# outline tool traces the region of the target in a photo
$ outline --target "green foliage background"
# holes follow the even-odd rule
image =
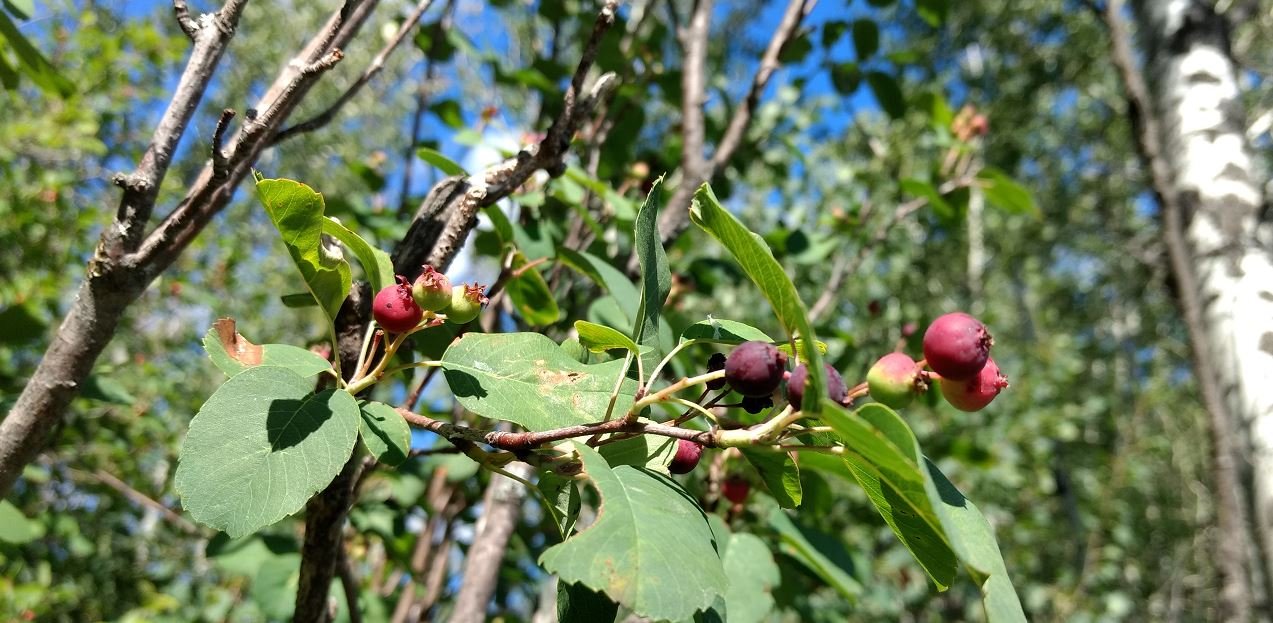
[[[822,296],[836,257],[861,257],[817,327],[829,360],[853,383],[879,355],[899,345],[916,354],[919,337],[902,331],[957,307],[978,314],[996,333],[996,359],[1014,383],[987,411],[967,415],[935,402],[903,411],[926,452],[990,519],[1031,620],[1209,620],[1215,597],[1202,415],[1189,372],[1184,330],[1172,302],[1152,204],[1136,159],[1100,21],[1077,2],[919,2],[915,4],[828,2],[783,56],[790,65],[765,95],[743,147],[714,185],[726,205],[769,243],[808,303]],[[32,522],[31,533],[0,540],[0,619],[33,615],[42,620],[263,620],[289,616],[297,556],[296,525],[289,519],[242,543],[181,523],[106,486],[103,472],[172,507],[175,454],[191,417],[221,379],[198,345],[213,318],[232,315],[254,342],[316,343],[325,339],[317,309],[286,309],[278,296],[302,290],[285,250],[249,191],[234,203],[132,310],[52,449],[30,468],[10,502]],[[189,47],[164,6],[127,14],[106,4],[54,1],[24,31],[75,88],[63,97],[26,80],[0,99],[0,378],[0,412],[5,411],[42,353],[118,196],[109,176],[137,161]],[[459,161],[468,148],[458,140],[493,106],[497,125],[543,131],[594,12],[591,2],[499,3],[480,9],[461,2],[445,45],[422,34],[328,128],[284,143],[257,164],[272,176],[308,181],[326,194],[328,211],[387,249],[401,236],[403,155],[428,145]],[[762,493],[730,527],[735,538],[755,533],[777,551],[771,619],[813,621],[936,621],[980,618],[980,594],[968,581],[939,594],[854,484],[806,469],[802,512],[788,518]],[[612,190],[586,251],[621,268],[631,253],[631,223],[643,182],[679,166],[679,55],[662,3],[633,3],[657,16],[638,32],[629,63],[613,49],[598,62],[625,79],[611,108],[618,120],[597,156],[596,178]],[[392,608],[396,589],[371,574],[380,560],[404,566],[425,508],[419,498],[434,468],[445,465],[467,499],[478,500],[486,477],[441,454],[374,477],[352,517],[367,618]],[[243,108],[333,7],[328,2],[287,5],[251,4],[216,82],[181,150],[203,150],[220,108]],[[986,261],[979,289],[969,282],[967,193],[953,192],[879,235],[896,206],[941,183],[952,112],[968,102],[990,119],[982,157],[1029,190],[1033,203],[992,196],[983,215]],[[674,282],[665,317],[676,331],[710,316],[739,320],[782,335],[764,300],[705,234],[693,230],[668,249]],[[761,2],[724,3],[714,21],[712,42],[709,104],[708,137],[719,136],[766,40],[747,24],[776,8]],[[502,570],[496,608],[508,620],[530,620],[546,579],[534,561],[559,539],[551,516],[529,505]],[[522,209],[515,236],[527,261],[553,255],[588,188],[568,175],[513,198]],[[553,260],[544,272],[562,312],[540,329],[560,342],[577,321],[613,317],[600,288]],[[294,120],[322,109],[379,47],[381,30],[405,13],[408,4],[388,1]],[[404,136],[429,54],[438,90],[417,141]],[[203,163],[184,157],[164,184],[160,205],[169,207]],[[1236,37],[1240,58],[1267,57],[1263,22],[1252,19]],[[413,157],[415,182],[405,195],[408,215],[436,174]],[[476,235],[477,254],[499,249],[494,232]],[[1255,111],[1270,97],[1259,80],[1247,95]],[[449,562],[448,579],[458,583],[463,539]],[[472,507],[458,518],[463,527],[477,520]]]

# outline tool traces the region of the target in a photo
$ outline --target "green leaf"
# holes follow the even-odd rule
[[[235,322],[229,318],[216,321],[203,338],[202,344],[213,363],[227,376],[233,376],[251,367],[261,366],[284,367],[302,377],[311,377],[332,368],[329,362],[314,352],[288,344],[267,344],[259,346],[248,341],[235,331]]]
[[[47,323],[43,320],[29,304],[14,304],[0,311],[0,344],[20,345],[41,339],[47,327]]]
[[[843,20],[829,20],[822,25],[822,33],[821,44],[824,48],[828,49],[834,46],[850,28],[850,24]]]
[[[454,395],[465,408],[483,417],[509,421],[536,431],[601,421],[605,416],[616,381],[625,369],[623,360],[591,365],[582,364],[570,357],[548,337],[535,333],[481,334],[468,333],[452,344],[441,359],[444,375]],[[636,388],[635,380],[624,379],[613,410],[615,417],[624,414],[631,407]]]
[[[635,342],[631,338],[619,331],[610,327],[582,320],[578,320],[573,324],[579,336],[579,342],[590,351],[598,353],[614,349],[625,349],[639,355],[640,350]]]
[[[862,78],[861,70],[856,63],[848,62],[843,62],[831,65],[830,76],[833,87],[842,95],[850,95],[854,93],[859,89]]]
[[[262,366],[246,370],[230,378],[208,399],[194,417],[182,446],[174,483],[184,508],[200,523],[227,532],[232,538],[248,534],[300,510],[308,499],[328,485],[339,472],[352,452],[359,428],[359,408],[353,397],[342,389],[312,393],[313,383],[286,368]]]
[[[559,582],[557,590],[557,611],[558,623],[612,623],[617,615],[618,605],[609,599],[603,594],[589,589],[581,584]]]
[[[436,114],[443,123],[452,128],[458,129],[465,125],[460,106],[456,101],[448,99],[436,102],[428,108]]]
[[[30,20],[34,12],[34,4],[33,0],[3,0],[4,6],[19,19],[24,20]]]
[[[371,285],[373,293],[378,292],[385,287],[395,283],[395,277],[392,259],[388,254],[380,249],[369,244],[356,233],[330,217],[324,217],[322,224],[322,233],[335,238],[351,250],[358,259]]]
[[[781,582],[781,574],[767,545],[756,535],[741,532],[731,534],[722,552],[723,564],[729,583],[725,598],[729,623],[758,623],[767,619],[775,604],[772,591]]]
[[[290,554],[266,559],[254,578],[249,590],[250,597],[270,620],[287,620],[292,618],[295,604],[295,597],[299,584],[301,558],[299,554]]]
[[[525,270],[518,276],[508,281],[505,287],[511,301],[524,321],[531,326],[546,326],[557,322],[560,316],[560,310],[553,294],[540,272],[532,267]],[[511,269],[516,270],[525,267],[529,262],[524,254],[519,251],[512,256]]]
[[[760,330],[747,324],[735,321],[722,319],[709,318],[695,323],[688,327],[682,332],[679,342],[684,343],[691,340],[702,342],[737,345],[747,341],[754,341],[773,342],[772,338]]]
[[[82,398],[120,405],[130,405],[134,403],[135,399],[119,380],[94,374],[88,377],[80,394]]]
[[[802,488],[799,469],[789,453],[744,447],[740,449],[745,459],[758,472],[764,485],[782,508],[795,508],[801,505],[802,497]]]
[[[798,561],[851,602],[856,602],[862,591],[862,585],[843,566],[830,558],[816,545],[811,541],[808,534],[794,523],[786,512],[774,507],[769,517],[769,523],[779,535],[783,552]]]
[[[421,147],[416,149],[416,155],[422,160],[440,170],[443,174],[448,176],[463,175],[468,176],[467,171],[459,164],[437,151],[426,147]]]
[[[633,320],[640,301],[640,292],[622,272],[602,259],[585,252],[578,252],[562,247],[557,250],[559,258],[563,263],[591,279],[606,290],[618,303],[624,315]]]
[[[900,181],[900,187],[904,194],[915,197],[927,199],[929,205],[940,218],[953,218],[956,214],[954,209],[931,183],[913,178],[907,178]]]
[[[657,220],[662,179],[661,175],[653,184],[644,202],[636,214],[634,246],[639,260],[641,274],[640,301],[638,305],[633,335],[634,342],[642,346],[650,346],[651,350],[641,355],[646,369],[652,370],[661,358],[659,339],[659,321],[663,305],[671,289],[671,275],[666,254],[662,244]]]
[[[18,545],[28,543],[43,536],[45,531],[43,525],[24,516],[18,508],[6,500],[0,500],[0,541]]]
[[[589,528],[542,553],[540,565],[566,583],[581,583],[649,619],[679,621],[691,618],[695,611],[707,608],[726,591],[728,582],[704,513],[674,481],[651,472],[626,465],[612,469],[596,451],[579,442],[574,443],[588,478],[593,482],[602,499],[595,522]]]
[[[502,244],[507,245],[514,242],[515,236],[513,225],[498,203],[483,208],[483,212],[490,219],[496,233],[499,237]]]
[[[677,439],[652,435],[638,435],[638,436],[607,444],[600,447],[598,451],[613,468],[622,465],[642,467],[665,475],[669,474],[668,467],[677,449]]]
[[[891,118],[896,119],[904,115],[906,106],[903,94],[896,80],[889,74],[877,71],[866,72],[865,78],[875,97],[880,106]]]
[[[323,247],[321,237],[323,232],[325,207],[322,195],[301,183],[284,179],[264,179],[257,183],[258,195],[272,221],[280,233],[290,254],[301,273],[307,287],[330,319],[334,319],[351,286],[352,281],[350,267],[341,255]]]
[[[734,216],[722,207],[709,186],[705,184],[695,193],[691,206],[690,215],[694,223],[720,241],[769,302],[776,316],[792,337],[797,334],[803,338],[801,351],[809,372],[807,395],[823,395],[826,383],[825,374],[817,348],[810,348],[809,343],[816,343],[816,337],[807,317],[807,310],[794,285],[763,239],[743,226]],[[809,416],[816,416],[821,407],[815,400],[803,409]]]
[[[573,479],[564,477],[550,471],[545,471],[540,475],[537,485],[544,498],[550,501],[552,506],[554,522],[563,541],[572,533],[581,508],[582,502],[578,486]]]
[[[15,69],[9,62],[4,51],[4,46],[0,46],[0,87],[7,91],[12,91],[17,89],[19,85],[19,77]]]
[[[306,308],[316,306],[317,302],[311,293],[307,292],[280,295],[280,302],[285,306],[289,308]]]
[[[874,21],[867,19],[859,19],[854,22],[852,26],[853,38],[856,55],[859,62],[869,58],[878,51],[880,34],[878,26]]]
[[[916,6],[917,12],[922,19],[930,25],[934,27],[940,26],[945,20],[948,12],[949,6],[948,0],[916,0]]]
[[[1037,217],[1041,214],[1029,190],[1014,180],[1004,172],[994,167],[984,167],[977,175],[986,199],[989,203],[1011,214],[1027,214]]]
[[[912,431],[894,411],[880,404],[866,404],[851,415],[828,401],[823,417],[850,450],[857,454],[847,461],[878,511],[941,589],[953,580],[958,560],[963,562],[981,589],[989,622],[1025,621],[1023,610],[1010,581],[992,529],[984,517],[922,454]]]
[[[379,402],[367,401],[360,404],[361,427],[360,432],[364,444],[373,457],[382,463],[396,467],[407,460],[411,443],[411,432],[404,418],[392,406]]]
[[[54,93],[65,98],[75,93],[75,85],[59,73],[55,67],[20,33],[16,25],[6,13],[0,11],[0,38],[6,39],[18,58],[18,69],[34,82],[44,93]]]

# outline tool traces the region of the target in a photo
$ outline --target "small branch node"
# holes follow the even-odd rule
[[[181,29],[192,42],[196,40],[197,33],[200,27],[196,20],[191,16],[188,4],[185,0],[173,0],[173,9],[176,20]]]

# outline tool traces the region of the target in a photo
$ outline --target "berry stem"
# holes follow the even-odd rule
[[[699,404],[689,400],[677,397],[673,397],[670,401],[687,407],[691,410],[697,411],[704,416],[710,421],[714,423],[719,424],[715,415]],[[673,424],[678,425],[683,422],[679,417]]]
[[[648,383],[653,384],[658,378],[663,369],[671,360],[676,354],[686,347],[690,345],[698,342],[698,340],[691,339],[679,344],[670,351],[656,366],[648,378]],[[639,386],[638,395],[644,394],[646,385],[643,381]]]
[[[644,397],[634,403],[628,414],[633,417],[646,407],[656,403],[666,401],[675,393],[692,386],[723,378],[725,374],[724,369],[696,376],[683,378],[654,393]]]

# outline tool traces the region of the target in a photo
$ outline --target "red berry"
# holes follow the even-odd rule
[[[726,499],[735,504],[742,504],[746,499],[749,493],[750,485],[748,481],[738,476],[731,476],[722,483],[722,494]]]
[[[397,276],[398,283],[384,287],[375,297],[372,306],[373,316],[376,322],[387,331],[393,333],[403,333],[409,331],[417,326],[422,318],[423,311],[412,297],[411,284],[403,276]]]
[[[672,460],[668,468],[672,474],[686,474],[693,470],[699,462],[704,448],[701,444],[685,439],[679,439],[675,455]]]
[[[809,370],[805,364],[800,364],[791,375],[788,384],[787,392],[788,400],[794,410],[802,409],[802,402]],[[838,403],[843,402],[847,394],[847,388],[841,376],[835,368],[829,364],[823,363],[827,379],[827,395],[834,401]]]
[[[1007,377],[1001,373],[994,361],[990,359],[976,376],[972,379],[961,381],[943,378],[939,381],[941,393],[951,405],[960,410],[968,412],[978,411],[986,406],[1005,388],[1009,385]]]
[[[868,370],[867,379],[870,396],[879,403],[895,408],[901,408],[907,406],[917,394],[926,389],[918,363],[904,353],[893,352],[882,357]]]
[[[902,337],[908,338],[916,333],[918,329],[917,324],[913,322],[907,322],[902,326],[901,331]]]
[[[983,367],[988,359],[993,339],[983,324],[975,318],[965,313],[956,312],[939,316],[928,328],[923,339],[923,352],[929,366],[943,378],[965,380],[973,378]]]
[[[783,378],[787,357],[771,344],[758,341],[748,341],[735,348],[726,359],[725,370],[725,378],[731,387],[740,394],[754,397],[767,396],[777,389]]]

